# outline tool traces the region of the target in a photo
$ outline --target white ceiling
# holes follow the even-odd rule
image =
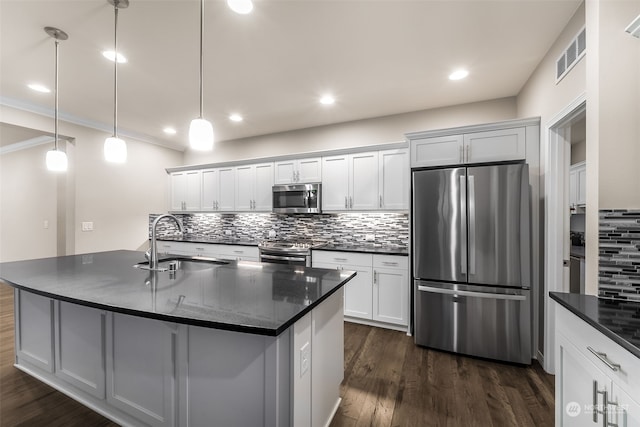
[[[205,78],[204,117],[212,121],[219,141],[516,95],[580,4],[581,0],[422,1],[418,0],[257,0],[252,15],[237,15],[221,0],[207,0],[205,12]],[[69,40],[60,43],[59,105],[61,118],[111,131],[113,116],[113,64],[102,57],[101,51],[113,47],[114,8],[104,0],[0,0],[0,101],[51,114],[55,96],[33,92],[25,85],[36,81],[54,87],[54,43],[42,28],[55,25],[69,34]],[[119,12],[119,49],[130,61],[119,66],[118,122],[120,133],[182,150],[187,147],[188,122],[199,114],[199,0],[130,0],[130,7]],[[459,67],[469,68],[470,76],[464,81],[448,81],[447,74]],[[316,102],[324,92],[332,92],[338,101],[329,108]],[[246,117],[243,123],[230,122],[227,115],[235,111]],[[161,129],[173,125],[179,133],[168,137]]]

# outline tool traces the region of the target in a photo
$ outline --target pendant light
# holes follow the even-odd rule
[[[63,31],[53,27],[45,27],[44,30],[49,36],[55,39],[55,98],[54,121],[54,149],[47,152],[46,157],[46,165],[48,170],[59,172],[66,171],[68,166],[68,162],[66,153],[58,149],[58,58],[59,40],[68,40],[68,35]]]
[[[192,149],[202,151],[213,150],[214,137],[212,124],[210,122],[203,118],[203,46],[204,24],[204,0],[201,0],[200,17],[200,113],[199,117],[191,121],[189,131],[189,141]]]
[[[104,155],[106,161],[114,163],[124,163],[127,158],[127,147],[125,141],[118,137],[117,128],[117,116],[118,68],[118,55],[117,36],[118,14],[118,10],[126,8],[129,6],[129,0],[107,0],[109,4],[113,5],[115,17],[114,24],[114,120],[113,118],[114,126],[113,135],[105,140],[104,147]]]

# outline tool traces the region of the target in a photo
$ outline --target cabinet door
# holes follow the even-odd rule
[[[499,161],[518,160],[525,159],[526,155],[525,132],[525,127],[506,129],[473,133],[464,135],[465,163],[477,163]]]
[[[272,209],[272,189],[274,181],[274,163],[266,163],[264,164],[255,165],[255,173],[254,194],[253,198],[254,202],[253,211],[259,211],[270,212]]]
[[[171,194],[170,201],[171,199],[170,208],[171,211],[182,211],[185,207],[184,203],[186,196],[186,176],[185,172],[175,172],[170,174],[170,188]]]
[[[631,396],[621,389],[614,382],[613,388],[614,386],[613,396],[608,400],[613,403],[608,410],[610,415],[609,420],[610,426],[627,427],[640,426],[640,403]],[[635,396],[637,400],[640,396]]]
[[[369,210],[378,209],[379,203],[378,178],[378,152],[369,152],[350,155],[349,181],[350,187],[349,204],[349,208],[355,210]]]
[[[594,393],[594,391],[611,393],[611,380],[592,363],[562,334],[558,333],[556,337],[556,346],[557,350],[556,359],[556,425],[566,427],[582,427],[590,425],[603,425],[602,414],[592,412],[598,409],[598,405],[602,408],[604,395],[600,393]]]
[[[379,152],[379,209],[399,209],[403,210],[408,209],[409,189],[408,185],[410,172],[408,157],[408,149],[401,149],[397,150],[387,150]]]
[[[236,169],[231,167],[228,168],[223,168],[219,169],[219,192],[218,211],[235,211],[235,185]]]
[[[344,304],[344,315],[371,320],[372,318],[372,269],[364,267],[343,265],[343,269],[357,271],[357,275],[345,285]]]
[[[92,308],[60,301],[56,301],[55,326],[55,344],[56,352],[55,375],[79,389],[101,399],[105,399],[105,360],[104,337],[106,312]]]
[[[573,170],[570,170],[569,175],[569,207],[575,207],[577,203],[578,184],[577,177],[577,171]]]
[[[374,268],[373,275],[373,320],[396,324],[406,326],[408,323],[408,292],[409,288],[408,275],[407,271],[399,269],[383,268]]]
[[[185,172],[186,180],[186,185],[185,206],[186,210],[200,210],[201,198],[201,170],[195,171],[189,171]]]
[[[54,372],[53,335],[53,300],[24,291],[15,290],[14,295],[16,326],[16,357],[48,372]]]
[[[446,136],[424,138],[411,141],[411,167],[421,167],[457,164],[463,163],[463,135],[450,135]]]
[[[300,159],[298,162],[296,178],[297,178],[297,182],[303,183],[318,182],[322,182],[322,163],[321,158],[317,157],[318,158],[312,158]]]
[[[235,203],[237,211],[248,211],[252,209],[253,204],[254,186],[255,170],[253,165],[249,165],[245,166],[240,166],[236,168],[236,201]]]
[[[217,205],[219,197],[219,171],[215,169],[202,170],[202,187],[201,210],[206,211],[213,211],[217,210]]]
[[[275,173],[274,182],[276,184],[287,184],[294,183],[296,178],[296,160],[285,161],[275,162],[274,167],[274,175]]]
[[[587,166],[583,165],[576,170],[577,191],[576,194],[576,205],[586,205],[586,167]]]
[[[343,211],[348,209],[349,185],[349,158],[346,154],[342,156],[338,156],[324,157],[322,164],[322,183],[323,187],[322,194],[322,204],[323,210],[334,210]]]
[[[174,426],[176,392],[174,382],[175,365],[174,360],[176,336],[167,323],[156,320],[113,313],[108,313],[107,330],[107,402],[147,424],[157,426]]]

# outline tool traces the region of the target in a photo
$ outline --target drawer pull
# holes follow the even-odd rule
[[[608,367],[613,371],[615,372],[619,371],[621,367],[620,364],[612,363],[607,357],[606,353],[598,352],[591,347],[587,345],[587,349],[593,354]]]
[[[242,250],[235,250],[232,252],[237,253],[243,254],[245,252]]]
[[[334,258],[335,261],[340,261],[344,262],[349,260],[346,258]]]
[[[398,266],[398,262],[393,262],[383,261],[382,263],[383,265],[392,266]]]

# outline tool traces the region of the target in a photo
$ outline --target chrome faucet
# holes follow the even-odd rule
[[[157,251],[156,232],[156,228],[159,221],[165,218],[170,218],[174,220],[178,226],[180,233],[184,234],[184,229],[182,224],[175,215],[167,214],[162,214],[155,219],[152,224],[151,243],[150,253],[149,260],[149,270],[158,270],[158,258]]]

